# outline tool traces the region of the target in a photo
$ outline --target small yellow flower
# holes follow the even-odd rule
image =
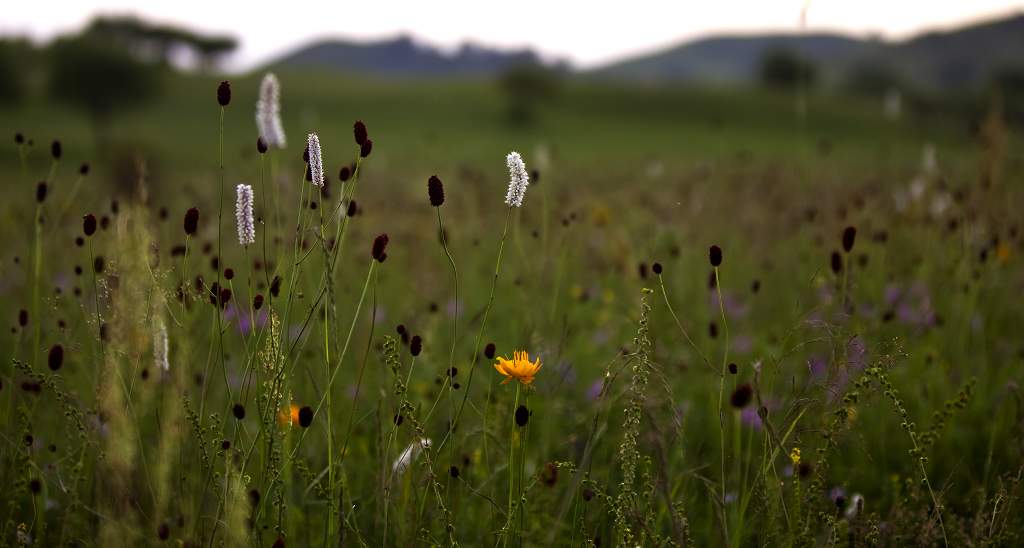
[[[515,351],[511,360],[499,356],[494,366],[497,371],[506,377],[502,384],[508,383],[513,380],[517,380],[523,384],[528,385],[533,381],[534,377],[541,367],[539,356],[532,364],[526,351]]]
[[[790,453],[789,457],[793,465],[799,465],[801,458],[801,452],[799,448],[794,447]]]

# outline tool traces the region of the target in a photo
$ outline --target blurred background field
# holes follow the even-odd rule
[[[642,355],[652,366],[639,434],[653,506],[629,515],[641,544],[830,545],[842,529],[851,545],[1012,545],[1020,541],[1021,407],[1021,231],[1024,15],[1007,17],[891,43],[810,33],[712,38],[584,72],[519,51],[467,50],[447,58],[402,37],[368,44],[323,41],[240,74],[225,74],[217,57],[231,49],[218,35],[174,35],[175,48],[209,52],[187,67],[161,54],[146,20],[111,18],[48,46],[9,40],[0,48],[0,132],[3,136],[0,268],[4,400],[3,485],[12,488],[4,542],[25,534],[55,542],[59,518],[83,503],[88,510],[67,535],[86,543],[98,530],[142,545],[169,539],[268,545],[280,536],[300,546],[326,543],[325,529],[354,543],[486,544],[509,539],[502,529],[513,396],[485,359],[478,364],[469,413],[435,463],[453,519],[434,504],[427,468],[417,466],[389,526],[381,523],[383,477],[415,435],[405,427],[394,446],[383,446],[399,402],[380,349],[399,323],[426,341],[408,390],[422,413],[467,381],[505,219],[506,153],[518,149],[534,179],[522,208],[514,213],[493,309],[483,337],[505,355],[526,348],[545,363],[535,382],[524,474],[533,480],[519,536],[524,544],[614,545],[625,541],[614,511],[621,491],[623,413],[631,404],[629,360]],[[293,229],[303,184],[305,135],[319,133],[329,190],[316,204],[332,223],[349,207],[338,171],[357,159],[351,126],[358,118],[368,126],[375,148],[361,165],[355,211],[340,259],[332,337],[343,336],[357,305],[374,235],[389,233],[388,254],[360,316],[329,414],[347,451],[335,494],[351,517],[328,525],[332,507],[313,478],[328,466],[325,416],[319,413],[297,458],[313,472],[284,487],[288,512],[266,514],[274,488],[269,468],[242,472],[258,494],[245,534],[212,525],[230,503],[231,451],[220,451],[213,490],[193,470],[205,446],[264,444],[255,404],[246,422],[230,423],[231,394],[255,355],[253,333],[228,322],[224,377],[204,378],[217,343],[198,287],[186,311],[176,298],[185,209],[199,207],[202,219],[187,271],[213,281],[225,265],[239,272],[235,302],[247,302],[276,273],[291,283],[293,242],[318,251],[313,229],[296,240]],[[89,247],[75,245],[87,212],[109,222],[92,241],[107,263],[99,271],[103,314],[117,318],[119,282],[145,279],[139,311],[151,322],[151,299],[167,302],[173,374],[156,382],[146,328],[116,353],[130,427],[95,412],[97,423],[82,431],[62,414],[64,393],[89,418],[103,402],[93,392],[96,344]],[[122,473],[123,492],[77,501],[62,480],[92,434],[108,441],[120,434],[139,446],[121,469],[86,459],[86,485]],[[290,395],[301,406],[320,401],[326,380],[317,319],[310,331],[293,317],[283,340],[297,344]],[[269,70],[280,78],[287,147],[260,157],[254,113],[260,81]],[[162,414],[182,398],[199,401],[207,382],[219,416],[208,434],[195,434],[183,419],[170,453]],[[233,235],[233,188],[239,182],[255,186],[260,251],[244,253]],[[214,90],[227,78],[233,93],[224,115],[224,250],[216,265],[219,111]],[[425,184],[432,174],[445,181],[444,233],[461,275],[457,301]],[[297,274],[295,296],[300,313],[319,311],[320,257]],[[902,422],[931,438],[926,471],[941,500],[941,528]],[[32,309],[34,218],[42,214],[41,315],[19,326],[19,311]],[[725,400],[740,386],[754,384],[758,400],[718,417],[720,366],[735,362],[738,373],[725,375]],[[27,362],[59,343],[69,357],[56,376],[31,363],[35,378],[10,361]],[[650,288],[650,354],[635,342],[642,288]],[[426,435],[439,443],[447,432],[448,408],[425,422]],[[873,368],[893,383],[910,419],[900,418]],[[728,489],[719,490],[719,436],[728,440]],[[148,262],[132,256],[131,233],[151,237]],[[725,255],[717,288],[707,255],[716,244]],[[452,365],[447,362],[454,311],[460,326]],[[853,403],[842,397],[863,378],[874,379]],[[168,453],[179,468],[165,478],[154,471]],[[36,211],[37,182],[49,180],[45,208]],[[853,250],[841,251],[844,228],[857,228]],[[65,391],[30,389],[45,374]],[[42,344],[33,349],[32,322],[41,322]],[[786,455],[802,447],[804,471]],[[822,438],[840,416],[839,439]],[[687,344],[665,300],[695,343]],[[50,154],[54,139],[62,143],[59,163]],[[783,453],[768,450],[786,433]],[[775,422],[771,437],[758,410]],[[775,483],[762,475],[776,462]]]

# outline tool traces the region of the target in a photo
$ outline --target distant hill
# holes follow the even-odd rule
[[[1024,14],[975,24],[949,31],[930,32],[897,42],[885,42],[835,34],[810,34],[782,33],[761,35],[712,37],[682,44],[659,52],[625,60],[589,71],[589,75],[602,78],[655,83],[664,82],[701,82],[739,84],[752,82],[756,78],[758,64],[765,52],[777,48],[793,49],[808,57],[822,69],[826,80],[839,80],[855,66],[876,65],[891,71],[909,84],[926,89],[972,88],[983,84],[997,70],[1010,67],[1024,68]]]
[[[533,50],[527,49],[507,51],[488,48],[466,43],[453,53],[446,53],[432,46],[421,44],[406,36],[398,38],[365,43],[339,40],[318,42],[304,47],[273,62],[272,66],[300,67],[311,66],[383,76],[401,76],[428,77],[493,75],[513,65],[532,64],[543,64],[540,58]]]

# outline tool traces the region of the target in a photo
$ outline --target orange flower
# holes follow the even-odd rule
[[[299,423],[299,407],[294,403],[287,409],[283,409],[279,412],[278,419],[280,426],[291,426]]]
[[[523,384],[528,385],[533,382],[534,377],[541,367],[540,359],[538,358],[531,364],[527,351],[515,351],[511,360],[503,357],[498,357],[494,366],[497,371],[506,377],[502,384],[508,383],[513,380],[517,380]]]

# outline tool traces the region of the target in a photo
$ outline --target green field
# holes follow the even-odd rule
[[[490,81],[378,80],[312,72],[281,73],[286,148],[259,155],[254,111],[261,74],[232,80],[233,99],[223,112],[223,174],[220,169],[217,79],[168,76],[155,103],[117,115],[102,134],[80,113],[40,96],[16,107],[0,105],[0,130],[34,141],[20,148],[7,136],[0,171],[7,198],[0,207],[0,295],[3,313],[2,419],[3,544],[76,545],[412,545],[1011,546],[1023,542],[1020,291],[1024,283],[1020,211],[1024,166],[1019,129],[1002,122],[997,101],[976,117],[938,110],[886,119],[880,101],[827,94],[735,89],[627,88],[573,80],[537,106],[532,123],[510,123],[506,96]],[[532,384],[505,383],[483,351],[492,342],[502,357],[524,349],[543,363]],[[537,176],[520,209],[506,207],[506,153],[517,149]],[[237,183],[250,183],[255,191],[256,245],[239,246],[233,214]],[[319,133],[330,192],[317,197],[301,157],[307,132]],[[341,184],[337,172],[360,156],[351,127],[363,119],[375,144],[353,180]],[[430,175],[443,179],[446,199],[439,211],[426,198]],[[191,206],[201,211],[197,234],[186,238],[181,221]],[[87,213],[100,219],[101,229],[77,245]],[[212,283],[232,290],[222,311],[209,298]],[[289,420],[292,405],[314,411],[307,428]],[[375,236],[389,235],[384,262],[370,258]],[[168,369],[160,368],[160,325],[166,326]],[[709,263],[709,247],[718,245],[725,256],[717,271]],[[57,344],[64,351],[59,370],[47,366]],[[857,229],[851,250],[841,247],[846,227]],[[411,335],[423,337],[422,354],[411,356]],[[524,427],[515,422],[518,403],[529,409]],[[59,162],[49,152],[54,138],[63,144]],[[46,180],[46,198],[37,202],[37,184]]]

